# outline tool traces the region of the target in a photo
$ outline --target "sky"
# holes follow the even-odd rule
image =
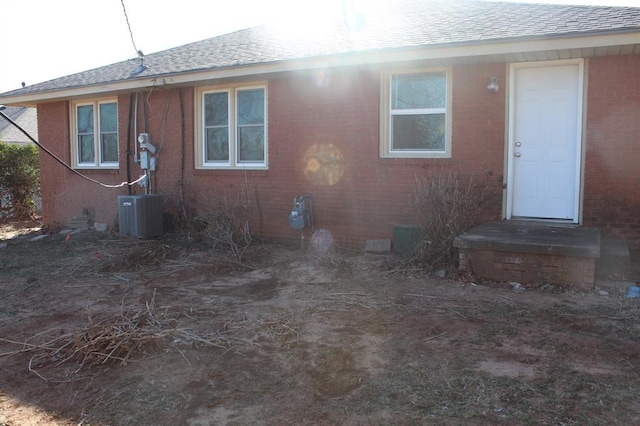
[[[155,0],[0,0],[0,93],[19,88],[23,82],[29,85],[137,57],[136,50],[141,50],[147,54],[265,23],[304,23],[332,10],[340,10],[340,0],[181,0],[168,2]],[[640,0],[528,0],[531,2],[575,4],[633,6],[640,7]],[[123,1],[133,36],[132,42],[124,12]],[[359,2],[366,6],[366,0],[350,0]]]

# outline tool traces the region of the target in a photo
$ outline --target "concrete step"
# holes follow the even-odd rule
[[[497,281],[516,281],[522,284],[537,284],[552,283],[556,285],[578,286],[582,288],[592,288],[595,282],[596,263],[600,256],[601,236],[599,229],[566,224],[548,223],[525,221],[505,221],[484,223],[454,238],[454,246],[460,250],[459,265],[461,270],[476,276]]]
[[[628,278],[631,272],[630,261],[630,254],[627,242],[623,239],[606,236],[601,238],[600,253],[600,257],[596,264],[596,273],[598,277],[609,277]]]

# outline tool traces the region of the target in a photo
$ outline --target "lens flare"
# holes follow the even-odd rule
[[[329,251],[333,246],[334,240],[331,232],[324,228],[316,229],[311,238],[311,246],[313,250],[317,253],[325,253]]]
[[[314,83],[316,87],[321,88],[326,88],[330,86],[331,78],[331,71],[328,67],[324,66],[320,66],[314,70],[312,78]]]
[[[304,175],[309,182],[319,185],[326,185],[331,186],[336,184],[342,179],[345,169],[345,160],[339,149],[334,144],[313,144],[306,152],[303,159]]]

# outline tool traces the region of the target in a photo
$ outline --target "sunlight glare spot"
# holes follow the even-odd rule
[[[296,2],[291,4],[271,26],[271,31],[276,35],[289,38],[294,37],[298,39],[309,40],[316,38],[321,37],[329,32],[331,26],[331,22],[335,20],[336,15],[340,10],[338,1],[334,0],[321,3],[316,2],[314,7],[309,7],[307,2]]]
[[[334,144],[314,144],[306,151],[303,161],[304,167],[303,171],[306,179],[314,184],[332,186],[339,182],[342,178],[345,168],[345,161],[343,156],[339,149]]]
[[[329,87],[331,80],[331,69],[324,65],[320,65],[313,70],[312,79],[316,87],[321,88],[325,88]]]
[[[341,22],[348,31],[355,34],[364,30],[367,22],[367,15],[364,0],[327,0],[323,2],[299,1],[291,1],[282,11],[281,15],[271,25],[270,31],[275,35],[287,38],[294,38],[301,41],[310,41],[321,38],[331,33],[335,28],[335,24]]]

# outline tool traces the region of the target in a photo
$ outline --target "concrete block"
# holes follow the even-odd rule
[[[415,249],[419,246],[422,239],[422,230],[419,226],[413,225],[394,225],[393,230],[393,251],[400,256],[405,257],[409,257],[414,254]]]
[[[70,228],[85,230],[87,230],[89,226],[89,217],[86,215],[75,215],[68,220],[67,226]]]
[[[391,239],[379,239],[377,240],[367,240],[365,246],[365,252],[372,253],[389,253],[391,250]]]

